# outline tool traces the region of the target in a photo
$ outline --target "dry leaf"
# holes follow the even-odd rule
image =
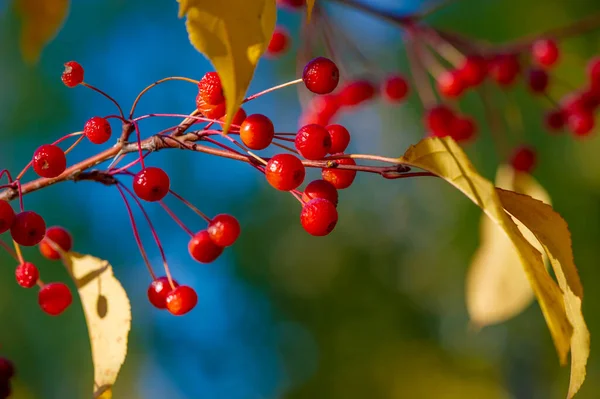
[[[253,76],[256,65],[267,47],[275,27],[276,17],[276,4],[274,0],[180,0],[179,17],[187,16],[186,25],[190,41],[198,51],[202,53],[210,60],[221,79],[227,104],[226,119],[223,129],[226,133],[234,116],[241,104]]]
[[[505,209],[529,228],[543,246],[549,258],[560,287],[564,293],[564,302],[568,318],[573,328],[573,334],[571,340],[571,377],[568,398],[572,398],[580,388],[585,379],[587,362],[590,350],[590,335],[583,316],[581,307],[583,296],[583,290],[573,258],[571,238],[567,224],[562,217],[546,204],[527,196],[508,191],[497,189],[500,200]]]
[[[539,303],[549,329],[562,364],[566,363],[567,357],[570,347],[573,330],[566,313],[562,292],[556,283],[551,277],[544,266],[541,253],[537,250],[527,241],[511,218],[503,209],[493,184],[479,175],[474,168],[461,148],[450,138],[426,138],[408,149],[399,162],[429,171],[443,178],[460,190],[475,203],[506,233],[519,255],[520,262],[528,278]]]
[[[22,19],[20,42],[20,46],[23,57],[28,63],[33,63],[38,60],[42,50],[48,42],[54,38],[62,26],[69,10],[69,0],[15,0],[15,6]]]
[[[519,256],[512,243],[503,230],[488,217],[483,214],[481,222],[480,246],[474,256],[468,271],[466,281],[466,304],[472,324],[478,328],[503,322],[522,312],[533,301],[534,295],[531,286],[521,264]],[[529,174],[517,172],[509,165],[502,165],[498,168],[495,185],[502,188],[519,192],[550,203],[549,196],[542,186]],[[533,234],[517,220],[513,220],[530,244],[543,253],[545,252]]]
[[[131,306],[127,295],[123,287],[115,277],[111,266],[107,261],[88,255],[84,255],[72,252],[62,253],[62,260],[74,279],[82,303],[90,338],[94,371],[94,399],[110,399],[112,395],[112,386],[116,380],[120,369],[126,357],[128,345],[128,336],[131,325]]]

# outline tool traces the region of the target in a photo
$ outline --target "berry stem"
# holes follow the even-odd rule
[[[118,109],[120,115],[122,119],[125,119],[125,117],[121,107],[115,99],[103,91],[85,82],[82,82],[81,85],[94,91],[102,95],[113,103]]]
[[[138,146],[139,160],[143,169],[145,169],[144,156],[142,148],[141,139],[141,133],[137,122],[133,122],[134,128],[135,128],[137,145]]]
[[[252,95],[244,99],[242,103],[245,103],[255,99],[261,96],[272,92],[276,90],[280,89],[297,84],[302,83],[303,79],[299,78],[299,79],[294,80],[275,86],[261,92]]]
[[[3,169],[5,170],[0,171],[0,179],[6,174],[8,182],[8,183],[12,183],[13,181],[12,177],[10,173],[7,169]]]
[[[180,220],[170,208],[162,201],[162,200],[158,202],[169,215],[186,233],[192,237],[194,236],[194,234],[191,230],[186,227],[184,223]]]
[[[65,155],[67,154],[75,148],[85,137],[86,136],[81,135],[68,149],[64,151]]]
[[[207,223],[211,223],[211,219],[191,203],[175,192],[171,190],[168,192],[183,203],[194,212],[203,218]]]
[[[146,252],[144,248],[140,237],[132,210],[128,200],[119,183],[116,186],[122,198],[123,198],[132,227],[134,238],[139,249],[145,264],[152,278],[152,280],[156,280],[156,276],[153,270],[149,260]]]
[[[1,247],[6,250],[9,254],[11,256],[18,262],[19,262],[19,260],[16,254],[13,250],[7,243],[2,240],[0,240],[0,247]]]
[[[16,256],[20,264],[24,264],[24,260],[21,249],[19,244],[13,240],[13,244],[15,251]]]
[[[409,63],[409,68],[413,77],[415,88],[421,102],[424,108],[429,108],[438,102],[431,86],[429,78],[421,62],[414,40],[411,38],[407,41],[405,49]]]
[[[295,154],[300,154],[296,150],[287,146],[276,142],[272,142],[272,144],[278,147],[286,150],[291,152]],[[294,141],[293,139],[292,141]]]
[[[168,77],[159,80],[153,83],[142,90],[138,95],[134,101],[131,109],[129,115],[129,119],[132,119],[136,108],[140,100],[148,91],[156,86],[165,82],[172,81],[183,81],[193,83],[197,85],[199,81],[192,79],[184,77]]]
[[[428,43],[439,55],[445,59],[455,67],[457,67],[463,63],[466,57],[455,47],[448,41],[443,38],[433,29],[428,28],[430,29],[421,29],[422,36]]]

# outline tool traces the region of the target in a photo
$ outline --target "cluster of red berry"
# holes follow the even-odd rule
[[[12,391],[11,386],[11,380],[15,373],[14,367],[11,361],[5,358],[0,357],[0,399],[5,399],[9,397]]]

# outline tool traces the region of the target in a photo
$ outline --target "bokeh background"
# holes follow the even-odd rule
[[[146,207],[158,228],[176,278],[198,289],[200,305],[186,317],[175,318],[148,305],[145,292],[150,280],[135,245],[123,203],[115,189],[88,182],[61,184],[26,197],[25,206],[41,213],[50,225],[61,224],[74,233],[76,250],[109,259],[131,298],[133,315],[129,354],[115,389],[115,398],[226,399],[333,399],[434,398],[547,399],[565,397],[568,384],[568,368],[561,368],[537,303],[506,324],[470,332],[464,299],[464,275],[478,242],[479,210],[457,191],[438,179],[388,181],[365,174],[341,194],[340,221],[334,233],[324,238],[309,237],[298,224],[299,204],[289,195],[271,189],[257,172],[246,165],[194,153],[166,151],[153,155],[148,162],[168,169],[175,189],[210,215],[228,211],[240,219],[244,230],[239,242],[212,265],[197,265],[187,254],[187,237],[157,205]],[[0,4],[0,167],[16,172],[27,163],[36,146],[82,128],[89,116],[115,114],[112,104],[87,89],[65,89],[60,80],[63,62],[74,59],[85,65],[87,81],[111,93],[126,109],[144,86],[165,76],[201,77],[211,66],[190,45],[175,2],[108,0],[73,1],[67,24],[44,52],[38,65],[28,67],[21,59],[18,46],[19,20],[7,0]],[[583,142],[566,135],[550,135],[543,130],[540,116],[549,103],[529,96],[521,86],[505,94],[495,93],[495,104],[515,103],[523,118],[523,128],[503,131],[509,144],[530,143],[539,150],[539,165],[534,174],[551,194],[556,208],[570,224],[576,260],[586,292],[584,310],[593,338],[600,327],[599,261],[600,257],[600,141],[597,133]],[[21,289],[14,283],[14,261],[2,252],[0,262],[0,355],[11,358],[18,368],[13,397],[23,399],[88,398],[93,381],[85,319],[77,303],[61,317],[52,318],[39,311],[35,292]],[[431,24],[492,41],[506,41],[573,21],[600,10],[596,0],[459,0],[427,19]],[[354,134],[350,150],[396,156],[422,136],[421,109],[414,93],[408,103],[399,107],[377,101],[340,119]],[[396,28],[333,3],[327,7],[337,29],[352,38],[383,71],[408,71],[400,33]],[[583,84],[586,59],[599,51],[599,34],[593,33],[563,41],[564,58],[556,72],[567,85]],[[301,108],[295,88],[268,95],[246,106],[248,113],[261,112],[273,117],[278,131],[295,131]],[[138,112],[185,112],[193,110],[196,87],[176,82],[158,87],[142,101]],[[296,77],[294,51],[276,61],[262,60],[249,92],[255,92]],[[481,127],[481,138],[466,149],[481,172],[492,180],[499,161],[487,127]],[[578,398],[600,398],[600,364],[593,345],[587,380]],[[25,257],[39,265],[43,280],[69,281],[62,265],[43,260],[34,248]],[[426,4],[407,0],[374,0],[369,3],[398,13],[415,11]],[[302,16],[280,10],[278,18],[293,33],[295,51]],[[175,202],[168,202],[196,230],[204,224]],[[482,119],[482,103],[469,94],[463,108]],[[161,261],[146,228],[142,236],[157,268]],[[173,121],[149,121],[141,126],[147,136]],[[98,149],[87,143],[68,156],[72,162]],[[365,72],[349,58],[346,67],[358,74]],[[567,90],[559,85],[553,88],[559,96]]]

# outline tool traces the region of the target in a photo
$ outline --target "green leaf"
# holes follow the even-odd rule
[[[493,184],[478,174],[466,155],[454,140],[450,138],[426,138],[408,149],[403,157],[399,158],[399,162],[426,170],[446,180],[461,191],[476,204],[504,231],[518,253],[520,262],[537,298],[556,347],[561,364],[565,364],[571,344],[573,329],[566,312],[563,297],[563,293],[544,266],[541,253],[527,241],[511,218],[505,211],[499,199]]]
[[[221,78],[227,105],[226,119],[223,129],[226,133],[236,112],[242,103],[258,62],[268,45],[275,27],[276,19],[276,5],[275,0],[180,0],[179,17],[187,16],[186,25],[190,41],[198,51],[205,55],[211,62]]]
[[[23,58],[26,62],[31,63],[37,62],[43,49],[56,35],[62,26],[68,13],[69,7],[69,0],[15,0],[15,7],[22,20],[20,40],[20,46]]]

